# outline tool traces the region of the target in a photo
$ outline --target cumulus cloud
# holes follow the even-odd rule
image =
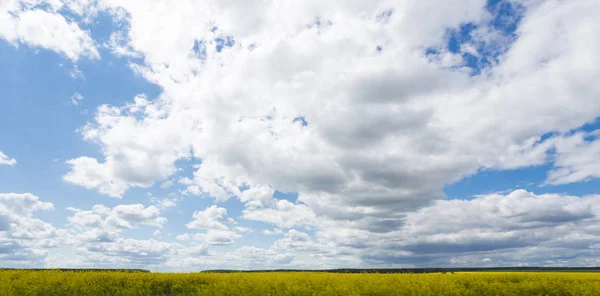
[[[50,224],[33,217],[34,213],[40,211],[49,211],[55,209],[52,203],[42,201],[36,196],[30,193],[19,194],[11,193],[0,193],[0,260],[4,265],[17,266],[25,266],[33,264],[40,264],[48,254],[47,249],[57,245],[57,229]]]
[[[248,208],[243,211],[243,218],[249,220],[260,221],[274,224],[278,227],[283,228],[290,228],[299,225],[313,225],[317,223],[315,214],[309,207],[303,204],[295,204],[285,200],[277,200],[272,207]]]
[[[229,245],[234,244],[236,240],[242,237],[241,235],[233,231],[229,230],[214,230],[210,229],[204,233],[198,233],[193,235],[193,239],[204,242],[211,245]]]
[[[34,212],[39,211],[44,211],[53,210],[54,208],[52,203],[40,201],[38,197],[32,194],[28,193],[23,194],[7,193],[0,193],[0,210],[5,214],[20,216],[31,217]]]
[[[104,152],[106,159],[103,163],[92,157],[81,157],[69,160],[66,163],[72,166],[73,170],[63,177],[65,181],[85,187],[98,189],[102,193],[115,197],[120,197],[130,187],[149,187],[157,180],[165,179],[176,171],[174,161],[189,155],[189,148],[182,144],[188,124],[180,119],[174,119],[184,126],[179,128],[183,133],[164,137],[158,135],[168,131],[162,129],[178,128],[162,123],[167,106],[159,107],[149,102],[144,95],[140,95],[135,98],[135,102],[121,108],[112,107],[104,105],[99,108],[96,117],[96,121],[99,125],[88,125],[81,129],[84,138],[91,141],[97,142],[105,147]],[[148,117],[139,121],[133,116]],[[155,151],[155,145],[159,145],[163,147]],[[165,118],[168,122],[173,122],[172,118]]]
[[[167,221],[161,214],[160,209],[154,206],[145,207],[141,204],[131,204],[129,205],[118,205],[112,208],[101,205],[94,205],[91,210],[86,210],[67,208],[75,214],[67,218],[68,222],[67,228],[61,230],[65,236],[61,246],[71,248],[75,251],[76,259],[70,263],[74,266],[87,266],[91,264],[108,267],[118,267],[131,266],[144,268],[154,266],[166,262],[171,256],[186,248],[178,244],[152,239],[138,239],[123,237],[123,231],[138,228],[141,224],[159,228],[151,234],[156,237],[161,234],[160,230]]]
[[[177,198],[160,198],[156,197],[149,193],[150,201],[156,205],[161,210],[166,209],[177,206]]]
[[[18,163],[17,162],[14,158],[12,158],[9,157],[1,151],[0,152],[0,165],[7,165],[12,166]]]
[[[557,141],[555,152],[555,168],[548,173],[546,184],[564,184],[578,182],[588,181],[592,179],[600,177],[600,141],[597,140],[600,135],[600,130],[596,130],[588,133],[581,132],[559,138]]]
[[[149,225],[161,228],[167,219],[160,216],[160,211],[157,207],[153,206],[146,207],[142,204],[118,205],[112,208],[100,204],[94,206],[88,211],[77,209],[69,209],[76,213],[67,220],[76,228],[86,229],[91,227],[105,230],[114,229],[131,229],[136,228],[138,224],[142,224]]]
[[[229,228],[226,224],[232,223],[233,219],[227,217],[227,210],[223,208],[214,205],[209,207],[202,211],[195,211],[193,215],[194,220],[186,224],[187,229],[207,229],[226,230]]]
[[[0,7],[0,37],[15,45],[22,44],[51,50],[64,55],[71,60],[76,61],[81,57],[85,57],[96,59],[100,56],[91,37],[89,32],[82,30],[77,23],[68,20],[57,11],[64,7],[62,1],[28,1],[24,2],[15,0],[4,1]],[[45,4],[49,8],[45,10],[39,8]]]
[[[193,215],[194,220],[185,225],[188,229],[197,230],[206,230],[202,233],[197,233],[191,236],[189,234],[185,234],[177,236],[177,240],[187,240],[192,239],[202,241],[207,244],[214,245],[227,245],[232,244],[242,236],[230,228],[235,222],[232,218],[228,218],[226,209],[213,205],[201,211],[195,211]],[[242,227],[241,229],[233,228],[236,230],[241,232],[248,231]]]
[[[599,239],[595,225],[599,215],[597,204],[599,196],[595,195],[580,197],[555,194],[544,194],[538,195],[522,190],[517,190],[505,195],[499,194],[484,195],[470,200],[451,200],[437,201],[431,205],[406,215],[403,228],[396,231],[373,236],[356,237],[335,233],[335,230],[317,236],[328,236],[327,241],[335,241],[343,245],[364,244],[379,251],[363,252],[363,259],[376,261],[437,266],[459,264],[465,265],[474,264],[480,265],[483,259],[491,257],[495,265],[512,264],[518,262],[533,265],[559,265],[561,260],[567,265],[593,265],[595,252],[592,247]],[[573,259],[548,256],[552,252],[559,254],[577,253],[581,256]],[[529,258],[536,251],[544,253]],[[452,258],[463,258],[459,260],[452,261]]]
[[[114,264],[118,266],[133,266],[135,267],[161,264],[167,261],[170,255],[176,253],[181,247],[179,245],[155,240],[153,239],[146,240],[126,239],[121,238],[115,242],[107,243],[89,244],[84,247],[79,249],[78,255],[87,257],[84,262],[100,264]]]

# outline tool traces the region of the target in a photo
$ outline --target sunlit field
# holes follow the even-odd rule
[[[600,295],[600,273],[586,272],[466,272],[446,273],[411,274],[351,274],[308,272],[229,273],[145,273],[49,271],[9,271],[0,271],[0,295]]]

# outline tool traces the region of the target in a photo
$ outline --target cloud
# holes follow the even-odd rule
[[[192,256],[202,256],[209,255],[208,249],[206,245],[201,245],[203,244],[199,245],[186,249],[186,253]]]
[[[313,254],[328,251],[326,246],[313,242],[311,237],[306,233],[291,229],[286,235],[286,237],[278,240],[273,244],[273,249],[281,251],[286,251],[290,252],[295,251],[297,252],[302,251],[309,252]]]
[[[101,58],[88,31],[81,30],[77,23],[68,20],[57,11],[62,8],[62,3],[55,1],[40,1],[49,5],[49,9],[45,10],[35,8],[30,5],[16,1],[11,0],[4,3],[0,9],[0,19],[3,24],[0,29],[0,37],[15,45],[22,44],[26,44],[33,47],[38,47],[54,51],[62,54],[73,61],[77,61],[81,57],[96,59]]]
[[[91,210],[67,208],[75,214],[67,218],[68,222],[67,228],[61,230],[64,236],[61,247],[72,248],[76,255],[73,261],[64,263],[74,266],[87,266],[91,263],[95,266],[116,267],[133,266],[137,268],[143,268],[164,263],[173,255],[184,249],[181,245],[153,239],[136,239],[124,237],[122,233],[126,230],[137,229],[141,224],[159,228],[151,234],[155,237],[160,236],[160,230],[168,220],[161,216],[160,209],[154,206],[145,207],[141,204],[119,205],[111,208],[100,204],[93,206]]]
[[[57,245],[57,229],[50,224],[33,217],[34,213],[41,211],[52,211],[54,207],[52,203],[42,201],[36,196],[30,193],[19,194],[13,193],[0,193],[0,261],[6,266],[24,266],[39,265],[44,260],[48,253],[47,249]]]
[[[105,146],[106,161],[102,162],[90,157],[79,157],[66,162],[74,169],[63,177],[65,181],[88,188],[98,189],[102,193],[114,197],[121,197],[129,187],[149,187],[157,180],[165,179],[176,171],[174,161],[189,155],[189,147],[183,145],[187,128],[173,126],[169,123],[175,123],[172,118],[165,119],[168,123],[164,124],[160,118],[164,118],[164,109],[148,102],[144,95],[138,95],[133,103],[121,108],[111,107],[104,105],[99,108],[96,117],[97,126],[90,124],[81,129],[84,138],[98,143]],[[182,130],[182,134],[172,134],[158,141],[157,135],[165,133],[167,129],[172,128]],[[176,124],[187,126],[187,122],[175,118]],[[148,116],[152,118],[138,120],[133,117],[138,115],[143,117]],[[161,149],[155,150],[154,145],[162,145]]]
[[[177,240],[187,240],[191,238],[202,241],[207,244],[214,245],[226,245],[233,244],[237,238],[241,238],[241,235],[230,229],[230,226],[236,222],[232,219],[227,217],[227,209],[213,205],[201,211],[195,211],[193,215],[194,220],[185,225],[188,229],[199,230],[206,230],[202,233],[197,233],[191,236],[189,234],[185,234],[177,236]],[[233,228],[236,230],[241,232],[248,231],[244,228],[240,229]]]
[[[168,180],[164,182],[160,185],[161,190],[162,189],[167,189],[171,188],[174,184],[175,183],[171,180]]]
[[[536,195],[524,190],[517,190],[505,195],[499,194],[486,195],[470,200],[454,200],[438,201],[429,206],[407,215],[402,228],[390,233],[377,236],[357,237],[348,241],[339,240],[344,236],[335,233],[335,229],[329,230],[329,236],[337,236],[339,242],[343,244],[355,244],[367,238],[367,247],[382,248],[375,252],[371,249],[363,254],[365,260],[378,260],[382,262],[411,263],[427,266],[460,264],[469,265],[485,258],[492,258],[495,265],[510,264],[517,262],[535,265],[545,265],[544,259],[550,260],[549,252],[566,253],[579,253],[580,257],[569,260],[567,265],[589,264],[588,260],[595,256],[595,251],[589,248],[598,241],[595,224],[599,216],[599,209],[596,205],[600,197],[596,195],[580,197],[555,194]],[[544,256],[527,257],[527,255],[538,250],[545,252]],[[459,257],[467,261],[461,262],[451,262],[452,257]]]
[[[267,235],[278,235],[282,234],[282,231],[281,230],[276,228],[277,229],[270,230],[266,229],[262,231],[262,234]]]
[[[136,267],[162,264],[167,261],[170,255],[176,253],[181,247],[180,245],[159,241],[152,239],[147,240],[125,239],[121,238],[115,242],[107,243],[89,244],[80,250],[78,255],[82,256],[86,256],[86,261],[90,263],[92,262],[99,265],[106,264],[115,264],[118,266],[123,266],[127,265]]]
[[[227,230],[215,230],[211,229],[204,233],[198,233],[193,236],[194,239],[205,243],[211,245],[229,245],[234,244],[236,240],[242,237],[241,235],[233,231]]]
[[[553,185],[587,181],[600,177],[600,141],[597,140],[600,133],[599,129],[589,133],[581,132],[566,136],[560,137],[557,141],[555,152],[555,169],[548,172],[548,176],[545,183]]]
[[[227,210],[223,208],[214,205],[209,207],[202,211],[195,211],[193,215],[194,220],[190,222],[185,225],[188,229],[204,229],[208,230],[212,229],[219,230],[226,230],[230,228],[225,224],[229,224],[233,222],[233,219],[227,217]]]
[[[303,204],[294,204],[286,200],[277,200],[273,207],[254,208],[250,208],[243,210],[243,218],[247,220],[261,221],[274,224],[278,227],[283,228],[290,228],[299,225],[313,225],[317,223],[315,214],[310,208]]]
[[[0,152],[0,165],[7,165],[12,166],[18,163],[17,162],[14,158],[11,158],[6,155],[1,151]]]
[[[182,241],[187,241],[192,240],[197,241],[201,241],[205,244],[212,245],[229,245],[234,244],[236,240],[243,236],[231,230],[215,230],[211,229],[202,233],[198,233],[191,235],[188,233],[181,234],[176,236],[176,239]]]
[[[112,230],[119,231],[123,229],[134,229],[140,224],[148,225],[161,228],[167,219],[160,216],[160,211],[157,207],[153,206],[146,207],[141,204],[119,205],[112,208],[99,204],[94,206],[88,211],[76,209],[71,209],[75,212],[74,215],[68,218],[69,223],[76,229],[85,230],[91,229]]]
[[[233,228],[235,229],[235,230],[240,233],[253,232],[255,231],[253,229],[248,227],[237,226]]]
[[[71,96],[70,101],[72,105],[78,106],[80,101],[84,99],[84,97],[80,94],[77,92]]]
[[[0,193],[0,211],[5,214],[20,216],[31,217],[34,212],[39,211],[44,211],[53,210],[54,208],[52,203],[40,201],[38,197],[30,193],[19,194],[11,193]]]

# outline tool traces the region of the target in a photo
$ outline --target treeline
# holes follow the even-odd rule
[[[114,272],[137,273],[150,273],[150,270],[136,269],[102,269],[98,268],[98,269],[93,268],[81,269],[75,269],[55,268],[51,268],[47,269],[41,268],[0,268],[0,271],[11,271],[15,270],[20,271],[58,271],[81,272]]]
[[[460,272],[511,271],[518,271],[522,272],[526,271],[539,272],[567,271],[592,272],[600,272],[600,267],[492,267],[488,268],[401,268],[379,269],[336,269],[314,270],[283,269],[265,270],[227,270],[223,269],[215,270],[207,270],[202,272],[215,273],[233,273],[240,272],[244,273],[263,272],[315,272],[338,273],[409,273],[413,274],[420,273],[438,273],[443,272],[449,273],[456,272]]]

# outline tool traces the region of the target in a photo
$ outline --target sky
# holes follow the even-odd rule
[[[600,266],[600,54],[600,0],[447,0],[299,1],[277,0],[219,1],[163,0],[0,0],[0,267],[142,268],[154,271],[193,271],[211,269],[292,269],[426,267],[555,266]]]

